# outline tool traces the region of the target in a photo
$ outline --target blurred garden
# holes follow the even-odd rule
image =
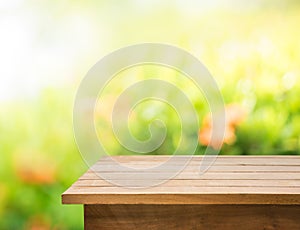
[[[216,79],[225,103],[227,116],[225,138],[220,154],[235,155],[300,155],[300,6],[299,1],[243,1],[155,1],[70,1],[57,1],[13,0],[0,4],[0,58],[1,62],[0,73],[1,82],[0,92],[0,229],[83,229],[83,208],[79,205],[61,205],[61,195],[88,167],[84,162],[77,148],[73,133],[72,116],[74,99],[81,80],[92,66],[103,56],[121,47],[144,42],[155,42],[171,44],[184,49],[198,58]],[[143,66],[133,68],[115,77],[103,92],[98,104],[100,109],[94,113],[99,135],[111,155],[135,154],[121,147],[107,129],[109,125],[109,114],[119,93],[137,80],[155,78],[168,80],[184,91],[198,112],[200,124],[199,133],[190,133],[200,139],[196,154],[202,154],[208,144],[211,127],[209,119],[209,107],[201,91],[188,79],[172,70],[162,67]],[[146,102],[137,108],[131,125],[133,134],[140,139],[147,139],[149,134],[145,127],[158,117],[165,121],[168,131],[166,139],[160,148],[148,154],[172,154],[176,148],[180,132],[180,123],[173,109],[159,102]]]

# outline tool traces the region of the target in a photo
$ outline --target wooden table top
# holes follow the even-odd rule
[[[193,156],[191,160],[185,168],[173,178],[157,186],[142,188],[135,188],[121,187],[110,183],[97,175],[97,171],[106,177],[129,185],[135,184],[132,175],[136,172],[121,170],[111,165],[107,158],[101,158],[93,167],[94,171],[89,170],[74,183],[62,196],[62,202],[65,204],[294,204],[300,205],[300,156],[218,156],[213,165],[204,174],[199,174],[199,167],[203,156]],[[123,165],[136,168],[151,167],[158,165],[166,161],[171,156],[114,156],[113,159]],[[178,156],[173,158],[172,165],[165,166],[167,171],[160,171],[154,170],[150,173],[143,173],[139,174],[139,180],[143,181],[146,185],[157,182],[163,174],[175,169],[177,164],[186,156]]]

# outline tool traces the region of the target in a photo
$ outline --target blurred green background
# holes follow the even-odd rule
[[[72,120],[72,107],[77,88],[81,80],[90,68],[102,57],[108,53],[121,47],[142,42],[158,42],[171,44],[185,49],[201,60],[207,67],[218,83],[232,120],[228,121],[225,141],[220,154],[299,154],[300,140],[300,51],[300,1],[220,1],[126,1],[57,1],[13,0],[0,2],[0,58],[1,62],[0,73],[1,82],[0,89],[0,229],[83,229],[83,211],[81,206],[62,205],[60,196],[87,168],[78,151],[73,137]],[[110,133],[101,134],[101,128],[108,126],[107,112],[111,109],[114,99],[121,90],[135,80],[164,75],[172,82],[185,91],[197,110],[201,124],[197,154],[201,154],[206,147],[206,130],[209,134],[209,123],[205,118],[209,109],[201,93],[185,78],[168,70],[146,66],[121,75],[111,82],[98,104],[105,110],[96,114],[100,135],[111,154],[133,154],[123,150],[113,139]],[[137,109],[133,132],[137,137],[146,138],[148,134],[144,128],[156,115],[167,118],[168,136],[163,146],[151,154],[172,154],[178,139],[178,123],[176,114],[169,108],[159,103],[147,104]]]

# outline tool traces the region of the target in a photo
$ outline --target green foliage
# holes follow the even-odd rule
[[[64,190],[84,172],[86,167],[82,161],[78,152],[73,138],[71,109],[72,99],[63,92],[48,90],[42,94],[38,101],[28,102],[24,103],[20,101],[9,105],[2,105],[0,117],[0,125],[1,129],[0,144],[1,160],[0,175],[1,179],[0,186],[0,229],[18,229],[31,228],[35,224],[39,223],[44,227],[51,226],[60,229],[82,229],[83,220],[82,219],[83,212],[81,207],[77,206],[70,206],[62,205],[60,196]],[[28,164],[19,159],[29,158],[33,161]],[[29,168],[37,168],[37,171],[28,172]],[[41,174],[41,179],[34,178]],[[53,168],[56,172],[48,171]],[[44,165],[41,168],[39,164]]]

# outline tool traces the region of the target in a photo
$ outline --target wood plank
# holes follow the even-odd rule
[[[216,156],[214,155],[191,155],[193,156],[187,155],[112,155],[110,156],[103,156],[99,159],[104,160],[108,160],[111,158],[121,160],[119,159],[130,160],[128,161],[135,160],[145,160],[145,158],[148,158],[156,161],[160,161],[163,159],[175,158],[178,159],[190,158],[191,157],[194,159],[200,159],[206,157],[210,157],[214,158]],[[217,158],[220,159],[224,158],[225,159],[254,159],[272,159],[270,158],[277,159],[285,159],[283,160],[292,159],[299,159],[300,157],[297,155],[217,155]]]
[[[226,230],[239,229],[250,230],[254,229],[261,230],[269,230],[282,229],[280,230],[300,229],[300,223],[299,219],[300,213],[300,206],[282,205],[230,205],[85,205],[84,209],[85,221],[85,230],[94,229],[111,230],[109,229],[128,230],[142,229],[146,230],[161,229],[178,230],[185,229],[189,230],[196,229],[208,229],[212,230],[219,229]]]
[[[300,180],[185,180],[179,179],[181,180],[170,180],[160,185],[166,187],[182,187],[186,186],[207,187],[247,187],[300,187]],[[103,180],[77,180],[71,187],[115,187],[115,185],[107,181]],[[130,186],[134,184],[135,180],[117,180],[116,183],[121,183]],[[156,184],[160,182],[156,180],[149,180],[144,182],[145,186],[151,183]]]
[[[65,204],[162,204],[160,205],[169,204],[238,204],[250,204],[254,205],[261,204],[288,205],[300,205],[300,195],[298,194],[229,194],[162,194],[137,194],[133,195],[123,194],[102,194],[94,193],[96,194],[67,193],[62,194],[62,203]]]
[[[102,157],[97,163],[106,163],[111,161],[111,158],[117,162],[126,163],[159,163],[164,162],[172,158],[173,163],[186,161],[189,160],[193,163],[193,162],[198,163],[210,161],[211,158],[215,159],[215,164],[245,164],[250,163],[248,164],[279,165],[300,165],[300,156],[248,156],[224,156],[220,155],[215,157],[208,156],[202,157],[204,156],[173,156],[159,155],[155,156],[151,155],[147,155],[143,156],[120,156]]]
[[[259,165],[243,165],[245,166],[238,165],[232,166],[234,165],[211,165],[207,171],[210,172],[300,172],[300,166],[289,166],[267,165],[263,166]],[[119,166],[111,165],[101,165],[97,164],[89,171],[98,172],[112,172],[110,173],[119,172],[127,172],[139,170],[151,170],[151,172],[177,171],[177,170],[181,169],[180,165],[165,165],[162,167],[156,168],[152,168],[148,165],[140,165],[132,164],[125,166],[130,168],[124,168]],[[184,168],[183,172],[195,172],[200,171],[200,165],[188,165]]]
[[[143,194],[191,194],[189,195],[198,194],[220,194],[224,196],[224,197],[228,194],[292,194],[300,194],[300,187],[235,187],[231,186],[231,187],[226,186],[222,187],[221,186],[215,187],[197,187],[193,186],[177,187],[165,187],[161,186],[141,188],[136,189],[124,187],[85,187],[82,186],[78,187],[72,187],[68,190],[68,194],[81,194],[85,195],[94,194],[126,194],[130,195]]]
[[[243,179],[260,180],[300,180],[300,172],[291,173],[281,172],[275,172],[241,173],[227,172],[217,173],[215,172],[211,173],[209,171],[203,174],[193,173],[188,173],[178,174],[172,179],[187,179],[192,180],[190,179],[215,180],[239,180]],[[108,179],[121,180],[127,180],[131,179],[140,180],[157,180],[167,178],[165,177],[171,174],[167,173],[142,173],[138,174],[132,173],[105,173],[97,174],[93,172],[88,172],[79,178],[81,179],[93,179],[91,180],[99,179],[103,176]]]

